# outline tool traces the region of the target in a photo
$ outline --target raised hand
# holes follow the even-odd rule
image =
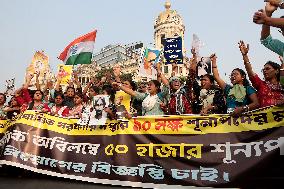
[[[266,0],[267,2],[276,7],[279,7],[281,4],[282,0]]]
[[[69,79],[67,82],[68,86],[73,87],[74,85],[74,83],[72,79]]]
[[[262,9],[260,10],[258,10],[258,11],[254,13],[253,20],[254,23],[259,24],[264,24],[265,20],[264,18],[265,16],[264,10]]]
[[[156,68],[158,74],[162,72],[161,65],[161,63],[159,62],[157,63],[155,68]]]
[[[269,2],[267,2],[265,7],[265,11],[267,14],[271,14],[276,10],[277,10],[279,3]]]
[[[207,115],[209,110],[207,109],[209,108],[203,108],[200,113],[202,115]]]
[[[111,112],[112,114],[112,110],[108,107],[104,108],[104,110],[105,112],[110,114]]]
[[[127,112],[129,111],[124,111],[123,114],[124,114],[126,119],[131,119],[132,117],[133,116],[129,113]]]
[[[53,82],[50,80],[46,82],[48,83],[46,84],[48,89],[52,89],[53,87]]]
[[[72,74],[75,79],[79,78],[78,77],[78,72],[76,71],[74,71],[73,74]]]
[[[244,42],[245,41],[240,40],[242,41],[239,41],[238,46],[239,44],[240,53],[241,51],[242,55],[247,55],[249,51],[249,44],[246,45]]]
[[[210,59],[213,65],[214,63],[216,66],[217,58],[217,57],[215,53],[210,56]]]
[[[90,82],[91,84],[95,84],[96,80],[96,78],[95,77],[91,77]]]
[[[243,111],[243,107],[236,107],[232,113],[230,114],[234,117],[236,117],[241,115]]]
[[[193,55],[194,56],[196,56],[196,51],[194,47],[193,49],[192,47],[191,52]]]
[[[106,77],[102,77],[101,79],[101,83],[102,83],[106,82],[107,78]]]

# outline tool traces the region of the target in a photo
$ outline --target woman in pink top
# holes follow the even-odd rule
[[[242,41],[239,42],[239,47],[242,54],[245,66],[250,79],[250,80],[257,91],[257,95],[259,99],[260,105],[260,107],[263,107],[275,105],[279,105],[284,104],[284,90],[280,83],[280,67],[284,68],[284,64],[282,62],[282,66],[276,63],[269,61],[265,64],[263,69],[262,69],[264,77],[264,80],[261,80],[257,74],[253,72],[251,64],[250,64],[248,56],[249,46],[247,45]]]

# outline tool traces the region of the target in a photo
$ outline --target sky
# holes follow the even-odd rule
[[[154,22],[160,12],[164,11],[165,0],[80,0],[48,0],[44,1],[34,0],[0,0],[0,64],[1,68],[0,81],[0,91],[4,92],[6,79],[16,78],[16,86],[20,87],[23,83],[26,68],[31,62],[33,54],[38,50],[44,50],[49,57],[52,70],[55,72],[58,64],[62,63],[57,57],[69,43],[78,37],[96,29],[98,30],[94,52],[98,52],[103,47],[110,44],[126,44],[138,41],[143,41],[147,46],[154,42]],[[261,74],[260,70],[267,60],[271,60],[279,63],[278,56],[261,45],[259,38],[260,38],[261,25],[257,25],[252,22],[252,17],[255,11],[264,7],[264,0],[220,0],[216,1],[210,0],[171,0],[172,9],[176,10],[182,17],[186,29],[185,34],[185,46],[187,50],[187,56],[191,57],[190,50],[193,34],[197,34],[204,45],[200,52],[202,56],[207,56],[213,53],[217,53],[219,70],[224,79],[228,80],[228,74],[236,67],[244,68],[242,58],[238,48],[238,41],[243,40],[250,44],[250,49],[249,56],[254,69],[258,74]],[[272,36],[281,40],[283,36],[276,29],[272,28]],[[282,10],[278,10],[274,16],[279,18]]]

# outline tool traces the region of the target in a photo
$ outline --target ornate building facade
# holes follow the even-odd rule
[[[138,76],[139,65],[140,57],[140,49],[144,46],[142,42],[136,42],[136,43],[125,45],[109,45],[105,47],[99,52],[95,54],[93,60],[95,63],[88,65],[82,65],[78,70],[80,76],[79,78],[83,86],[89,81],[91,77],[95,75],[100,70],[106,68],[112,68],[115,64],[119,64],[121,68],[123,74],[131,73],[135,81],[145,79]],[[165,4],[165,11],[161,12],[155,20],[154,29],[154,35],[155,47],[159,49],[163,49],[163,39],[181,36],[182,38],[183,53],[184,57],[184,65],[178,65],[178,72],[175,74],[178,76],[186,76],[188,72],[185,66],[189,64],[189,60],[186,56],[186,49],[184,43],[185,26],[184,26],[182,18],[177,12],[176,10],[171,10],[171,5],[168,1]],[[168,78],[171,76],[172,70],[172,65],[163,65],[162,70]]]
[[[189,73],[188,72],[185,65],[189,64],[189,60],[186,56],[186,50],[184,41],[185,27],[183,23],[182,17],[178,14],[176,10],[171,10],[171,3],[167,1],[165,4],[165,8],[166,10],[160,13],[158,17],[156,18],[154,26],[154,35],[155,47],[159,49],[163,49],[163,42],[165,38],[170,38],[181,37],[182,39],[182,43],[184,59],[184,64],[182,65],[178,65],[178,70],[176,74],[178,76],[185,76]],[[167,77],[171,77],[170,76],[172,72],[172,66],[170,65],[164,65],[163,67],[163,71]]]

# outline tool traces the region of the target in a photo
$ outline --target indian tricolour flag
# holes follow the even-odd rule
[[[76,39],[68,45],[60,55],[58,58],[63,61],[67,65],[87,64],[90,64],[91,62],[94,45],[96,37],[96,31],[97,33],[96,29],[95,31],[89,33]]]

